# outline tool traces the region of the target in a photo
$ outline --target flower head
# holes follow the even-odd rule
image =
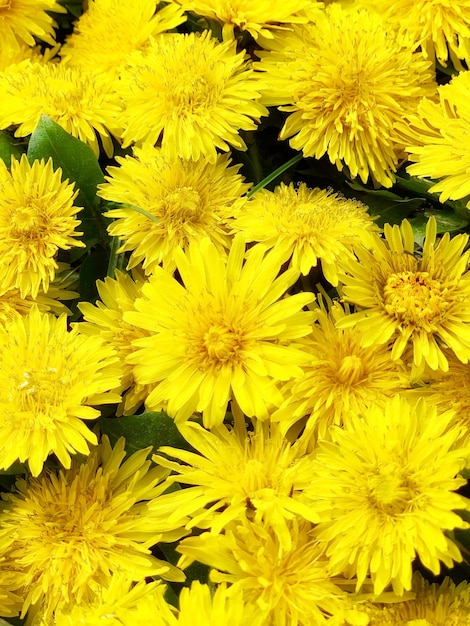
[[[368,626],[430,626],[434,625],[459,626],[467,626],[470,622],[470,586],[466,580],[457,585],[447,576],[441,584],[427,582],[418,572],[413,577],[413,590],[416,594],[416,598],[398,603],[383,604],[378,606],[373,605],[366,611],[370,619]]]
[[[35,37],[52,45],[55,43],[54,32],[55,22],[50,14],[51,12],[66,13],[65,7],[58,0],[0,0],[0,39],[2,43],[2,48],[19,48],[23,42],[32,47],[36,44]]]
[[[88,302],[81,302],[78,306],[84,317],[85,322],[78,324],[81,333],[100,336],[106,344],[112,346],[116,352],[122,365],[122,376],[120,385],[116,391],[125,396],[117,412],[125,414],[133,414],[145,400],[152,388],[145,385],[139,385],[135,380],[132,366],[125,360],[135,349],[132,344],[134,340],[149,336],[149,332],[143,329],[124,321],[124,314],[128,311],[135,311],[135,301],[142,296],[142,288],[145,280],[141,273],[134,271],[134,277],[117,270],[114,279],[108,277],[96,283],[101,301],[97,301],[95,306]]]
[[[55,257],[58,251],[84,245],[77,237],[83,234],[76,230],[80,223],[75,216],[81,209],[73,204],[76,194],[73,184],[61,181],[62,171],[53,169],[52,159],[36,161],[31,166],[24,154],[19,161],[12,159],[10,171],[0,159],[0,280],[3,290],[18,288],[23,298],[30,294],[35,299],[41,287],[45,293],[54,278],[58,267]]]
[[[174,254],[177,247],[185,250],[191,241],[197,241],[204,237],[209,237],[220,251],[229,247],[231,239],[229,235],[231,223],[245,200],[244,195],[248,187],[238,173],[239,166],[229,167],[230,161],[226,155],[219,155],[214,163],[210,163],[204,156],[195,161],[172,157],[158,149],[148,147],[144,150],[135,149],[135,157],[116,158],[120,166],[107,168],[110,175],[100,188],[99,195],[108,200],[124,203],[122,207],[109,211],[106,215],[116,219],[108,228],[111,235],[118,237],[124,242],[119,251],[132,251],[128,267],[133,267],[141,262],[146,273],[150,274],[157,265],[161,264],[171,273],[176,267]],[[126,204],[142,209],[154,217],[155,221],[131,208],[127,208]]]
[[[292,0],[287,3],[282,0],[259,0],[255,3],[248,0],[176,0],[184,9],[220,22],[224,25],[223,31],[225,39],[234,34],[234,28],[249,32],[256,39],[261,35],[267,38],[273,38],[272,30],[276,30],[288,28],[291,23],[305,23],[307,19],[305,9],[312,9],[312,0]]]
[[[120,100],[106,74],[97,71],[65,66],[61,63],[43,63],[26,61],[0,76],[0,89],[2,96],[0,103],[0,130],[13,125],[18,126],[15,132],[15,136],[24,137],[30,135],[36,127],[42,114],[49,116],[68,132],[90,146],[97,156],[99,152],[98,136],[106,153],[111,156],[113,152],[111,134],[119,135],[120,129],[117,120],[121,110]]]
[[[470,0],[460,0],[456,3],[448,0],[361,0],[361,3],[372,6],[383,15],[384,19],[391,25],[400,29],[409,40],[414,49],[420,47],[424,55],[432,59],[437,58],[438,62],[446,67],[449,55],[457,66],[460,59],[470,60],[470,49],[468,40],[470,36]]]
[[[426,235],[421,259],[414,255],[413,229],[405,219],[400,227],[386,224],[384,228],[385,241],[375,234],[371,236],[368,247],[356,248],[357,260],[345,259],[343,263],[346,272],[342,277],[344,299],[363,309],[344,318],[338,324],[341,329],[355,325],[364,331],[363,345],[384,344],[393,339],[392,359],[400,358],[408,344],[413,344],[414,364],[419,370],[426,363],[433,369],[447,370],[448,366],[442,347],[449,347],[465,364],[470,356],[470,274],[467,270],[470,251],[463,252],[469,235],[457,235],[451,240],[448,232],[436,244],[436,221],[431,217],[426,228]]]
[[[391,347],[387,344],[373,344],[366,347],[362,345],[364,331],[357,328],[337,329],[336,322],[348,317],[349,311],[336,302],[327,313],[323,308],[317,311],[317,322],[312,328],[312,332],[302,340],[304,349],[309,356],[309,362],[303,366],[304,373],[302,377],[288,382],[284,391],[286,399],[281,407],[273,413],[272,419],[279,422],[284,432],[306,416],[306,430],[324,438],[330,425],[335,424],[341,426],[349,422],[351,416],[359,414],[372,404],[382,405],[394,395],[410,386],[409,374],[405,365],[399,361],[391,361]]]
[[[152,38],[183,23],[186,19],[181,8],[172,3],[162,7],[156,0],[118,0],[89,0],[87,8],[74,24],[74,31],[67,39],[60,52],[62,58],[66,64],[103,72],[109,77],[112,72],[119,71],[133,51],[144,49],[148,46]]]
[[[467,482],[458,475],[465,465],[468,450],[454,448],[461,434],[459,427],[449,427],[450,412],[438,414],[436,408],[420,400],[416,405],[396,395],[384,408],[372,406],[351,422],[347,429],[333,427],[329,430],[333,442],[319,442],[312,465],[311,506],[320,515],[321,521],[317,528],[318,539],[326,544],[332,572],[357,576],[357,587],[361,587],[369,571],[374,585],[374,592],[379,594],[391,583],[398,596],[411,588],[412,563],[417,554],[423,564],[435,574],[440,572],[440,560],[450,567],[462,558],[456,545],[446,534],[446,530],[469,527],[454,511],[469,508],[469,500],[454,492]]]
[[[202,412],[205,426],[210,427],[223,422],[229,400],[234,399],[246,415],[266,419],[269,407],[281,401],[275,382],[300,375],[304,356],[296,347],[295,339],[308,333],[313,314],[301,309],[315,298],[309,292],[281,298],[299,275],[294,269],[279,274],[281,262],[275,252],[267,252],[261,244],[251,249],[244,263],[245,244],[242,238],[236,236],[228,255],[219,252],[208,238],[190,245],[186,253],[179,251],[175,259],[182,283],[158,266],[142,289],[144,297],[135,302],[136,312],[125,313],[124,320],[150,331],[150,337],[133,342],[139,349],[128,358],[134,367],[135,378],[142,384],[158,383],[146,401],[149,408],[162,401],[168,401],[167,412],[181,423],[197,411]]]
[[[7,468],[18,459],[21,463],[27,461],[33,476],[39,474],[48,455],[54,452],[64,467],[70,467],[72,453],[89,454],[89,444],[96,444],[96,437],[84,423],[82,419],[96,419],[101,414],[93,405],[118,402],[121,397],[111,391],[119,385],[121,371],[114,350],[103,343],[99,337],[89,337],[81,334],[76,327],[68,332],[66,315],[57,318],[53,315],[40,313],[34,306],[28,315],[15,317],[10,323],[0,326],[0,451],[1,467]]]
[[[116,573],[132,581],[142,580],[147,576],[159,575],[172,580],[182,580],[182,574],[168,563],[163,562],[151,555],[149,548],[168,535],[171,541],[181,535],[180,529],[170,529],[164,520],[157,519],[148,509],[148,502],[157,497],[165,488],[163,481],[167,472],[161,468],[150,469],[150,461],[146,460],[150,448],[138,451],[125,460],[124,439],[120,439],[113,449],[105,435],[101,445],[95,448],[83,463],[75,462],[69,470],[49,471],[29,480],[17,479],[15,493],[2,494],[5,501],[0,518],[0,553],[15,570],[19,593],[23,597],[22,616],[31,608],[47,622],[56,610],[98,600]],[[6,538],[12,543],[5,546]]]
[[[208,431],[192,421],[180,426],[181,432],[196,453],[174,448],[162,447],[159,451],[184,463],[177,463],[159,455],[152,457],[154,461],[173,470],[175,474],[171,478],[181,484],[192,485],[173,494],[173,515],[188,516],[193,518],[188,526],[210,527],[213,533],[220,532],[229,522],[247,517],[271,527],[278,536],[282,548],[290,547],[291,539],[287,521],[295,517],[305,518],[313,522],[319,520],[302,501],[302,490],[309,485],[311,478],[309,459],[300,443],[292,444],[282,436],[276,426],[256,420],[253,432],[247,433],[246,429],[239,427],[232,430],[222,425]]]
[[[359,176],[364,183],[369,177],[390,188],[404,148],[403,134],[406,130],[403,119],[407,112],[414,112],[421,97],[435,93],[430,61],[425,61],[377,14],[361,9],[346,9],[337,2],[332,4],[311,24],[294,27],[294,35],[288,33],[277,35],[273,51],[261,53],[262,58],[256,69],[265,70],[268,87],[264,92],[262,102],[266,105],[285,105],[280,108],[290,113],[280,134],[281,139],[292,137],[290,144],[294,149],[303,151],[304,156],[322,157],[325,153],[340,170],[345,164],[353,178]]]
[[[416,143],[406,149],[410,152],[409,160],[414,161],[407,169],[410,174],[428,177],[440,180],[430,187],[428,191],[440,194],[440,201],[444,202],[449,199],[456,200],[470,195],[470,184],[468,174],[470,167],[470,104],[470,71],[464,71],[452,79],[449,84],[438,87],[439,101],[424,98],[419,105],[413,123],[417,132]]]
[[[212,163],[216,162],[217,150],[228,151],[230,146],[240,150],[247,148],[238,130],[256,130],[256,122],[269,111],[258,102],[263,79],[249,68],[242,52],[237,53],[234,40],[219,44],[207,31],[202,34],[168,34],[154,39],[145,52],[131,55],[116,87],[123,98],[125,109],[121,118],[125,129],[122,135],[124,147],[133,142],[149,142],[154,145],[161,139],[161,145],[173,157],[197,160],[203,155]]]
[[[292,183],[288,186],[282,183],[272,191],[260,190],[247,202],[234,222],[234,230],[243,232],[247,241],[261,242],[268,247],[274,246],[285,254],[286,258],[291,258],[291,265],[305,275],[321,261],[322,270],[327,280],[335,286],[338,284],[337,273],[337,260],[350,252],[352,245],[359,242],[364,231],[371,231],[376,229],[365,205],[355,200],[345,198],[331,190],[310,189],[303,183],[296,189]]]
[[[347,605],[346,595],[329,576],[328,562],[321,545],[316,538],[313,526],[307,522],[293,519],[289,526],[291,535],[291,548],[284,551],[280,550],[279,538],[272,529],[256,523],[233,524],[222,536],[208,533],[185,539],[180,544],[177,550],[183,554],[181,565],[192,558],[212,566],[211,579],[217,583],[223,582],[232,584],[231,590],[243,590],[245,602],[256,604],[266,623],[278,626],[297,626],[301,624],[327,624],[330,616],[341,617]],[[345,620],[336,622],[343,624]]]

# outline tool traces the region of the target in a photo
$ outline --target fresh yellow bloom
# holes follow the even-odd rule
[[[68,332],[66,316],[56,317],[47,313],[43,314],[34,306],[28,315],[15,317],[11,322],[0,326],[0,410],[2,417],[0,421],[0,466],[5,469],[17,460],[28,463],[31,472],[35,477],[39,474],[48,455],[54,452],[64,467],[70,467],[72,453],[89,454],[89,444],[96,444],[96,437],[82,420],[87,419],[96,419],[101,413],[91,405],[119,402],[120,396],[112,391],[119,386],[121,370],[114,350],[99,338],[81,335],[77,327]]]
[[[101,71],[109,77],[112,72],[119,71],[133,51],[144,49],[149,45],[151,38],[176,27],[187,20],[181,8],[172,3],[162,7],[157,0],[118,0],[88,0],[87,8],[74,24],[74,31],[67,39],[60,52],[61,56],[65,63],[91,70]]]
[[[180,560],[181,565],[194,559],[212,566],[211,579],[217,583],[230,583],[232,590],[243,590],[245,602],[256,605],[265,620],[263,624],[277,626],[319,626],[325,624],[348,624],[344,615],[347,605],[347,596],[337,584],[340,580],[330,578],[329,565],[322,545],[316,538],[313,525],[295,518],[290,522],[291,549],[283,551],[279,543],[279,538],[273,530],[261,524],[247,522],[237,525],[233,524],[222,536],[207,532],[198,536],[187,538],[180,542],[178,550],[183,556]]]
[[[12,159],[10,171],[0,159],[0,282],[4,291],[14,288],[19,289],[22,298],[30,295],[35,299],[40,289],[47,293],[49,285],[53,280],[58,266],[55,257],[58,251],[84,245],[77,237],[83,234],[75,229],[81,224],[75,217],[81,208],[73,205],[76,194],[73,184],[61,181],[62,169],[54,170],[52,160],[29,163],[25,154],[19,161]]]
[[[353,244],[360,242],[362,233],[377,230],[365,205],[358,201],[345,198],[331,190],[309,189],[303,182],[296,189],[292,183],[288,186],[282,183],[271,192],[263,189],[257,192],[246,204],[234,221],[234,230],[243,232],[247,242],[262,242],[268,247],[274,247],[288,259],[291,258],[291,265],[305,275],[320,262],[324,276],[334,286],[338,285],[337,270],[338,259],[349,254]]]
[[[272,30],[276,31],[288,28],[291,23],[307,23],[306,9],[312,11],[312,5],[316,4],[315,0],[291,0],[287,3],[283,0],[258,0],[254,2],[246,0],[174,0],[187,11],[191,11],[199,15],[204,16],[222,23],[224,38],[233,37],[235,29],[249,32],[256,40],[260,34],[268,39],[273,38]],[[323,4],[318,2],[319,9]]]
[[[2,0],[0,4],[0,39],[2,48],[17,49],[21,47],[22,42],[32,47],[36,44],[35,37],[52,45],[55,43],[54,36],[54,29],[57,25],[49,13],[65,13],[66,9],[58,0]]]
[[[242,238],[235,237],[229,254],[221,254],[208,238],[190,245],[186,253],[177,250],[176,261],[182,283],[158,266],[142,289],[144,297],[135,302],[136,312],[124,313],[124,320],[151,332],[151,336],[134,342],[140,349],[127,358],[134,366],[136,381],[142,384],[158,383],[146,401],[149,408],[168,400],[167,412],[180,423],[191,417],[194,412],[202,412],[205,427],[223,423],[229,400],[235,400],[246,415],[266,420],[270,406],[281,403],[282,398],[276,387],[278,381],[301,375],[304,356],[296,346],[296,339],[309,333],[313,314],[301,309],[315,298],[310,292],[283,297],[287,290],[296,280],[298,273],[292,269],[279,274],[281,263],[275,251],[268,252],[260,243],[249,251],[244,263],[245,244]]]
[[[417,403],[411,403],[398,395],[381,408],[373,406],[365,410],[360,417],[352,419],[347,428],[331,427],[329,433],[332,441],[318,443],[315,461],[312,465],[312,482],[308,493],[312,498],[311,507],[320,515],[321,521],[316,530],[317,539],[326,545],[332,573],[357,576],[357,590],[370,572],[376,594],[381,593],[390,583],[398,595],[411,588],[413,560],[418,555],[422,564],[435,574],[439,573],[441,560],[448,568],[462,559],[458,546],[446,535],[446,531],[470,526],[453,511],[470,509],[470,501],[455,492],[467,482],[459,476],[470,451],[454,447],[461,434],[459,427],[449,427],[452,412],[440,413],[422,399]]]
[[[425,98],[418,107],[414,123],[420,142],[407,148],[410,153],[409,160],[416,162],[406,169],[412,175],[429,177],[435,179],[441,179],[428,190],[440,194],[440,201],[444,202],[449,199],[456,200],[470,195],[470,182],[468,174],[470,166],[470,71],[464,71],[452,79],[450,83],[438,88],[439,102]]]
[[[335,322],[347,318],[350,313],[348,308],[344,309],[338,302],[330,307],[329,315],[324,308],[317,311],[317,323],[313,326],[311,334],[303,339],[302,344],[309,357],[309,363],[303,366],[304,374],[301,378],[287,382],[283,392],[286,399],[283,404],[272,416],[273,421],[279,421],[283,431],[286,432],[295,424],[305,425],[306,433],[310,432],[322,439],[326,437],[328,429],[332,423],[341,426],[349,422],[351,416],[360,413],[372,404],[382,405],[395,394],[410,387],[409,373],[405,364],[400,361],[392,361],[390,344],[374,344],[364,347],[362,343],[365,331],[357,328],[338,329]]]
[[[112,134],[119,136],[121,129],[118,119],[121,113],[121,105],[120,100],[112,85],[113,81],[104,73],[94,70],[87,71],[74,67],[67,67],[62,63],[43,63],[25,60],[23,63],[0,75],[0,129],[5,129],[12,125],[18,126],[14,136],[25,137],[33,132],[43,114],[50,117],[69,133],[90,146],[98,157],[99,151],[99,138],[107,155],[111,156],[113,152]]]
[[[340,169],[346,165],[352,178],[359,176],[364,183],[369,177],[388,188],[392,185],[399,162],[403,157],[405,124],[404,118],[407,113],[414,113],[421,97],[433,94],[435,89],[431,61],[426,61],[377,14],[355,8],[349,9],[336,2],[327,7],[314,23],[294,27],[294,34],[288,32],[277,35],[271,52],[260,52],[261,60],[255,67],[266,72],[267,89],[263,90],[262,103],[268,106],[281,105],[280,109],[290,113],[280,134],[280,139],[292,138],[289,144],[296,150],[302,150],[304,155],[319,158],[327,154],[330,161]]]
[[[385,344],[393,340],[392,359],[399,359],[408,345],[413,344],[414,366],[419,369],[426,363],[433,369],[448,370],[448,364],[442,348],[449,347],[463,363],[467,363],[470,353],[470,274],[467,270],[470,251],[463,252],[468,240],[468,235],[458,235],[451,239],[448,232],[436,243],[436,221],[431,217],[426,228],[426,235],[421,258],[414,255],[413,229],[405,219],[401,226],[385,224],[384,239],[372,234],[367,248],[356,248],[357,260],[345,259],[343,263],[346,272],[339,280],[345,284],[342,290],[345,299],[363,309],[337,322],[340,328],[356,326],[364,332],[362,345]]]
[[[210,527],[213,533],[219,533],[230,521],[249,518],[268,526],[276,533],[281,547],[287,549],[291,548],[291,538],[288,523],[293,517],[304,518],[312,522],[318,521],[318,517],[302,502],[302,492],[311,482],[311,471],[310,458],[300,442],[292,444],[282,436],[276,426],[255,420],[254,431],[247,433],[246,428],[241,426],[231,429],[222,424],[211,431],[204,430],[198,423],[188,422],[180,426],[181,433],[196,452],[167,447],[160,448],[159,452],[184,462],[178,463],[156,454],[152,460],[176,472],[170,479],[191,486],[171,494],[173,512],[172,517],[190,516],[192,520],[188,526]]]
[[[122,376],[120,385],[116,391],[123,396],[123,400],[118,410],[118,414],[130,415],[134,413],[146,399],[153,387],[139,384],[135,381],[132,364],[127,363],[126,359],[135,349],[132,344],[134,340],[149,336],[149,332],[124,321],[124,314],[128,311],[135,311],[135,300],[142,296],[142,290],[145,280],[142,273],[135,271],[133,277],[117,270],[114,279],[108,277],[101,281],[97,281],[97,288],[101,301],[97,301],[95,306],[87,302],[81,302],[78,306],[84,317],[85,322],[78,325],[81,333],[100,336],[106,344],[112,346],[118,355],[122,368]]]
[[[153,626],[161,626],[170,624],[165,618],[169,615],[171,620],[172,614],[163,596],[167,587],[160,581],[147,583],[141,580],[134,586],[130,580],[117,573],[111,577],[109,586],[98,586],[95,598],[92,602],[73,603],[56,611],[52,622],[54,626]],[[43,620],[39,626],[49,626]],[[149,610],[153,611],[152,617],[149,614]]]
[[[195,161],[172,157],[158,149],[148,147],[144,150],[134,149],[135,157],[117,158],[120,167],[110,167],[106,183],[100,186],[99,195],[107,200],[123,203],[125,206],[106,212],[107,217],[118,218],[107,227],[111,235],[119,237],[123,242],[120,252],[132,251],[128,267],[133,267],[141,262],[146,273],[150,274],[157,265],[162,264],[169,272],[173,272],[176,266],[174,254],[177,247],[185,250],[191,241],[197,241],[208,236],[220,251],[230,247],[231,238],[229,234],[232,221],[245,201],[244,195],[249,187],[238,172],[240,165],[229,167],[230,161],[227,155],[219,155],[214,163],[210,163],[204,156]],[[129,205],[142,209],[154,217],[155,221],[133,209],[125,207]]]
[[[161,140],[161,145],[173,157],[197,160],[203,155],[212,163],[216,163],[217,149],[227,152],[231,146],[239,150],[245,150],[246,146],[238,130],[255,130],[260,117],[268,114],[267,109],[259,103],[260,89],[264,84],[262,77],[250,68],[243,51],[237,53],[235,40],[221,43],[212,38],[209,30],[201,34],[167,34],[153,39],[146,51],[132,54],[116,86],[124,101],[124,112],[120,118],[125,129],[122,135],[124,147],[133,142],[149,142],[154,145]]]
[[[382,14],[387,23],[400,29],[408,39],[410,47],[416,48],[420,47],[424,55],[432,59],[436,58],[441,65],[446,66],[449,56],[457,67],[459,59],[470,60],[470,0],[459,0],[455,3],[451,0],[360,0],[361,4],[365,4],[373,7]]]
[[[369,626],[470,626],[470,586],[466,580],[457,585],[447,577],[441,584],[429,583],[417,571],[413,578],[413,590],[416,594],[415,598],[399,603],[383,604],[379,606],[372,606],[366,611],[370,619]]]
[[[138,451],[124,461],[125,454],[123,437],[112,448],[105,435],[100,446],[96,446],[84,462],[74,462],[69,470],[49,471],[36,478],[18,479],[13,493],[1,494],[5,501],[0,517],[0,555],[5,558],[5,564],[15,569],[19,595],[23,597],[22,616],[29,611],[46,621],[51,619],[55,611],[79,604],[91,604],[101,598],[104,587],[109,586],[114,575],[122,576],[130,581],[139,581],[148,576],[158,575],[169,580],[184,580],[183,572],[151,555],[149,548],[162,539],[172,541],[182,535],[181,529],[170,528],[164,519],[158,519],[148,510],[148,503],[165,489],[164,479],[168,472],[159,467],[150,469],[151,463],[147,459],[150,448]]]

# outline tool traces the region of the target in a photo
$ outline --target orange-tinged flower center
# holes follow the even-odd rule
[[[213,325],[204,335],[204,345],[208,355],[211,360],[215,360],[222,363],[229,361],[237,357],[240,349],[240,338],[238,334],[231,329],[223,325]]]
[[[384,306],[388,314],[398,319],[406,325],[424,327],[429,330],[436,330],[436,325],[444,316],[449,306],[446,296],[447,288],[438,280],[432,278],[428,272],[418,272],[407,271],[390,275],[383,290]]]

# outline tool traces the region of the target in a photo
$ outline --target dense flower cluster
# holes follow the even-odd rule
[[[29,626],[323,626],[462,626],[469,623],[470,443],[470,0],[249,1],[245,0],[88,0],[84,2],[0,1],[0,617],[24,619]]]

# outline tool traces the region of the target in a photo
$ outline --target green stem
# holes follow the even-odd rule
[[[110,255],[108,263],[107,273],[107,277],[114,278],[115,271],[118,265],[120,256],[117,252],[120,246],[120,241],[118,237],[115,236],[111,238],[110,247]]]
[[[248,192],[247,197],[251,198],[256,192],[265,187],[291,167],[303,159],[303,153],[300,152],[275,170],[263,179]]]

